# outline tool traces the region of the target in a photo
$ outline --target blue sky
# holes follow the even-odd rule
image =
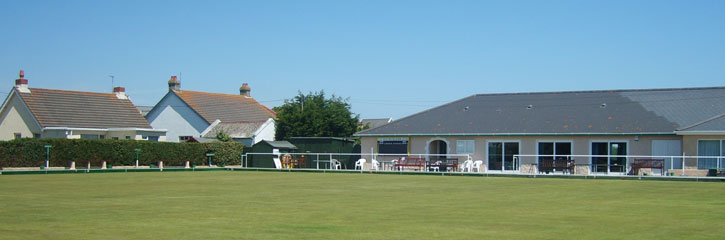
[[[182,89],[237,94],[242,82],[250,83],[253,97],[271,108],[297,93],[322,90],[349,99],[354,111],[363,118],[402,117],[476,93],[725,86],[725,1],[659,1],[228,1],[4,1],[0,10],[0,77],[0,94],[8,94],[20,69],[25,70],[31,87],[103,92],[110,92],[112,74],[117,85],[124,86],[136,105],[154,105],[167,91],[166,82],[171,75],[181,75]]]

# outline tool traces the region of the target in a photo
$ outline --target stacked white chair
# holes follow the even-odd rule
[[[331,169],[333,169],[337,170],[341,169],[341,165],[339,161],[336,159],[331,159],[330,163]]]
[[[371,166],[371,170],[373,170],[378,171],[380,166],[380,163],[375,159],[370,160],[372,161]]]
[[[473,164],[472,169],[475,169],[475,172],[481,172],[481,168],[483,163],[483,160],[475,160]]]
[[[365,162],[366,164],[366,159],[362,158],[358,160],[355,164],[355,168],[357,171],[358,167],[360,170],[363,170],[364,166]]]

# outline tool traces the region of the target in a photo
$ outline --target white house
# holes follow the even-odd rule
[[[181,90],[180,82],[176,76],[172,76],[168,83],[169,91],[149,112],[145,117],[154,128],[167,129],[167,139],[174,142],[185,141],[191,138],[214,138],[218,132],[223,131],[230,135],[235,141],[242,142],[249,146],[263,140],[274,140],[276,115],[272,110],[259,103],[250,96],[251,89],[246,83],[240,88],[240,95],[201,92],[195,91]]]
[[[153,129],[131,102],[123,87],[115,87],[112,93],[100,93],[36,88],[28,88],[28,80],[24,78],[24,73],[21,69],[19,79],[15,79],[15,85],[12,89],[0,108],[0,140],[8,140],[27,137],[38,138],[100,139],[127,139],[161,141],[166,141],[166,130],[160,129]]]

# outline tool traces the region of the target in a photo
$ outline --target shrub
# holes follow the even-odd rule
[[[213,164],[222,165],[232,165],[239,164],[241,155],[243,154],[244,144],[236,142],[210,143],[180,143],[100,139],[94,140],[72,139],[41,139],[26,138],[7,141],[0,141],[0,167],[32,167],[44,165],[46,157],[45,145],[51,145],[50,165],[56,167],[69,167],[71,161],[75,161],[78,166],[84,166],[86,162],[90,162],[92,166],[100,166],[102,161],[106,161],[108,165],[119,166],[135,165],[136,155],[134,149],[141,149],[139,156],[139,165],[145,165],[156,164],[160,161],[164,161],[164,166],[183,166],[186,160],[195,165],[204,165],[208,162],[205,153],[215,153]]]

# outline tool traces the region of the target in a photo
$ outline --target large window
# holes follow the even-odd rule
[[[698,140],[698,156],[725,156],[725,140]],[[698,169],[706,169],[723,168],[723,164],[725,164],[725,160],[716,158],[700,158],[698,161]],[[720,161],[720,164],[717,162]]]
[[[538,155],[543,155],[539,157],[539,161],[543,160],[564,159],[568,159],[572,152],[572,142],[538,142]]]
[[[457,140],[456,143],[456,153],[459,154],[473,154],[475,151],[475,141],[473,140]]]
[[[627,155],[627,142],[613,142],[592,142],[591,149],[591,155],[600,155],[592,157],[591,161],[592,165],[592,171],[598,173],[624,173],[627,169],[627,157],[619,157],[616,155]]]
[[[379,139],[378,142],[378,152],[382,154],[408,154],[408,139]]]
[[[519,170],[519,159],[514,158],[514,156],[519,154],[519,142],[488,142],[488,170],[509,171],[515,171]]]
[[[105,139],[105,135],[93,134],[81,134],[81,139]]]

